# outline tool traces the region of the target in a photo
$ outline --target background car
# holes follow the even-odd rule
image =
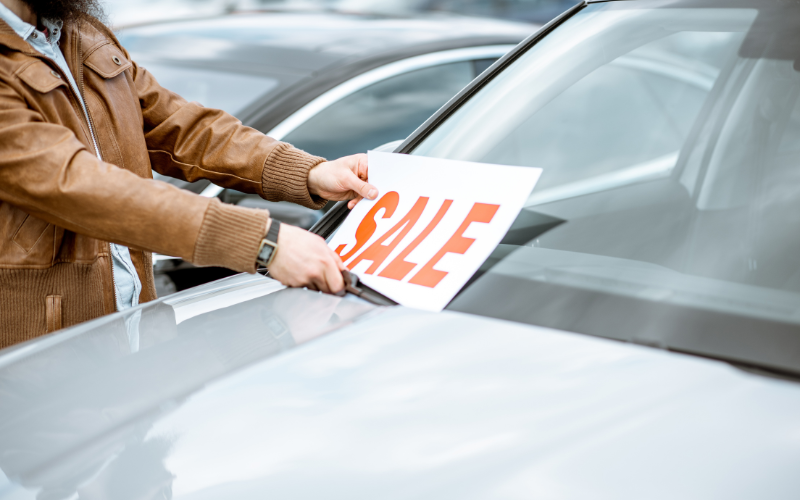
[[[528,24],[447,16],[402,18],[313,12],[230,15],[201,20],[154,24],[120,31],[119,38],[136,62],[149,70],[162,85],[192,101],[230,112],[247,124],[273,137],[320,156],[332,159],[373,149],[391,141],[400,142],[487,67],[535,29]],[[219,188],[206,180],[191,184],[155,174],[157,178],[205,196],[248,207],[269,209],[274,218],[304,228],[310,228],[323,214],[293,204],[268,202],[256,196]],[[155,256],[156,284],[160,296],[234,274],[227,269],[198,267],[168,256]]]
[[[112,24],[121,26],[189,17],[196,17],[234,12],[273,10],[307,10],[318,11],[322,10],[354,13],[405,16],[429,12],[442,12],[473,16],[492,17],[539,24],[547,22],[576,3],[570,0],[365,0],[106,0],[104,3]]]
[[[122,27],[153,22],[219,15],[230,11],[229,3],[224,0],[104,0],[102,4],[107,20],[112,27]]]
[[[446,12],[479,17],[491,17],[544,24],[576,4],[571,0],[375,0],[251,0],[239,2],[239,6],[279,6],[299,8],[303,7],[316,9],[323,8],[345,11],[404,15],[423,12]]]
[[[494,65],[407,139],[398,152],[487,161],[499,155],[522,166],[543,166],[545,172],[516,225],[476,277],[442,314],[283,287],[265,276],[238,275],[0,351],[0,498],[300,498],[601,498],[794,499],[798,490],[800,383],[799,191],[800,81],[797,25],[800,9],[792,4],[742,0],[709,2],[644,0],[586,3],[526,41]],[[522,141],[539,141],[540,119],[559,119],[548,107],[581,95],[583,85],[597,89],[598,99],[571,123],[583,132],[541,154]],[[315,229],[322,234],[334,229],[342,214],[341,207],[330,211]],[[638,119],[635,110],[647,97],[665,105]],[[664,57],[671,62],[662,80],[645,66]],[[646,128],[618,130],[616,110]],[[630,167],[658,160],[651,173]],[[603,155],[578,162],[585,148]]]

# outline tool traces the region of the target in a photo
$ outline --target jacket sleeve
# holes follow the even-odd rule
[[[158,173],[188,181],[207,179],[218,185],[247,193],[257,194],[271,201],[289,201],[311,208],[322,208],[326,200],[310,195],[307,184],[309,170],[325,160],[273,139],[254,129],[243,125],[239,120],[224,111],[206,108],[195,102],[188,102],[178,95],[160,86],[151,73],[134,63],[132,71],[143,114],[145,136],[152,166]]]
[[[255,257],[269,218],[268,212],[226,205],[176,188],[165,183],[143,178],[98,159],[64,126],[45,122],[39,113],[31,109],[13,87],[0,79],[0,200],[15,206],[44,221],[86,236],[169,255],[174,255],[199,265],[218,265],[241,271],[255,272]]]

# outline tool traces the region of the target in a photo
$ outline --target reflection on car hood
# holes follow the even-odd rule
[[[0,358],[0,464],[0,498],[173,498],[197,500],[223,498],[636,498],[794,498],[800,487],[796,466],[800,461],[800,384],[751,375],[720,363],[609,341],[455,313],[429,313],[402,308],[375,308],[356,300],[285,288],[266,278],[240,276],[143,307],[136,329],[135,313],[112,316],[5,352]]]

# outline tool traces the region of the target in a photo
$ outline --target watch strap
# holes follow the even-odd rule
[[[266,236],[266,240],[272,243],[277,246],[278,241],[278,237],[281,223],[273,218]]]
[[[274,259],[278,248],[278,239],[280,228],[280,222],[272,218],[269,230],[261,242],[256,260],[257,263],[265,267],[269,267]]]

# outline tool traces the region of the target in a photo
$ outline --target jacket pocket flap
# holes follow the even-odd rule
[[[50,226],[50,224],[38,218],[28,215],[17,230],[12,239],[17,244],[28,254],[39,241],[44,233]]]
[[[121,50],[111,44],[106,44],[95,50],[88,56],[84,62],[85,65],[93,70],[104,78],[109,79],[115,77],[128,69],[132,67],[132,63],[126,59]]]
[[[42,93],[47,93],[62,85],[66,86],[67,84],[62,77],[44,62],[38,61],[23,69],[18,73],[18,77],[29,86]]]

